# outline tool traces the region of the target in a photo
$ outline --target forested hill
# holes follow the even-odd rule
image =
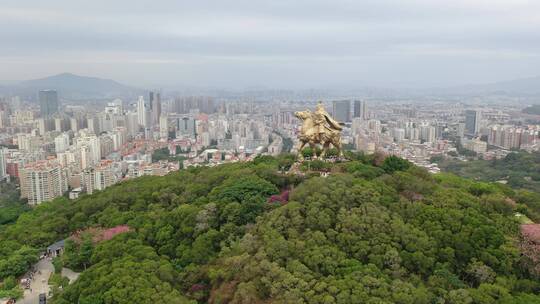
[[[432,175],[394,156],[386,159],[350,154],[351,161],[334,164],[315,162],[305,167],[330,173],[324,178],[317,172],[289,175],[283,173],[294,162],[289,154],[277,158],[261,157],[252,162],[183,170],[164,177],[144,177],[118,184],[104,191],[72,201],[60,199],[44,204],[20,216],[16,223],[5,226],[0,233],[0,277],[6,282],[23,273],[36,259],[39,250],[78,231],[77,235],[67,242],[62,262],[69,267],[83,272],[77,281],[55,292],[54,304],[211,303],[540,303],[539,266],[519,252],[519,224],[514,215],[516,211],[527,212],[528,208],[512,190],[504,185],[471,181],[447,174]],[[97,241],[84,234],[88,227],[105,228],[128,224],[131,230],[107,240]]]
[[[476,160],[464,161],[453,159],[440,159],[436,160],[442,170],[453,173],[459,176],[485,182],[495,182],[504,183],[515,190],[515,196],[519,197],[520,201],[525,202],[530,206],[528,216],[537,222],[540,222],[540,152],[529,153],[524,151],[519,152],[512,152],[502,159],[485,160],[481,159]]]
[[[468,161],[455,160],[451,159],[441,159],[437,160],[441,168],[446,171],[454,173],[460,176],[477,180],[488,181],[503,181],[513,188],[520,189],[526,189],[540,193],[540,151],[530,153],[523,151],[509,153],[504,159],[483,160],[483,159]]]

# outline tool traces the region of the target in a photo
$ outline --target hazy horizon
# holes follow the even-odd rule
[[[71,75],[75,77],[90,78],[95,78],[101,80],[109,80],[134,89],[149,90],[168,90],[197,89],[206,90],[206,89],[238,91],[247,90],[283,90],[302,91],[309,90],[352,91],[372,88],[380,90],[395,90],[403,92],[409,90],[413,91],[417,90],[426,92],[432,90],[448,90],[471,87],[497,85],[502,83],[528,81],[530,79],[536,81],[540,81],[540,76],[510,79],[505,79],[495,82],[488,83],[488,82],[467,83],[451,85],[429,86],[406,86],[402,85],[388,86],[376,86],[367,84],[355,86],[337,85],[331,86],[325,85],[321,85],[317,87],[296,87],[253,85],[242,87],[211,85],[193,85],[177,83],[165,84],[141,84],[139,85],[121,81],[115,79],[98,77],[94,75],[89,75],[77,74],[70,72],[64,72],[52,75],[47,75],[42,77],[31,79],[5,80],[0,79],[0,86],[4,85],[10,87],[16,86],[21,83],[51,78],[66,75]]]
[[[6,0],[0,8],[0,36],[3,46],[0,50],[0,80],[24,80],[41,78],[65,72],[86,76],[112,79],[125,84],[141,87],[183,85],[187,86],[244,88],[257,86],[279,88],[347,87],[363,86],[386,87],[439,87],[496,82],[538,76],[540,65],[540,3],[520,0],[514,1],[387,1],[278,1],[260,3],[244,0],[223,2],[201,1],[185,3],[177,1],[96,1],[81,3],[64,0],[43,2]]]

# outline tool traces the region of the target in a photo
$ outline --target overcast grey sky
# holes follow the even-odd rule
[[[183,1],[179,0],[91,0],[0,0],[0,79],[9,80],[37,78],[63,72],[109,78],[133,85],[166,85],[175,84],[229,87],[265,86],[285,88],[379,86],[433,86],[488,82],[540,75],[540,1],[508,0],[399,0],[274,0],[270,1],[250,0]]]

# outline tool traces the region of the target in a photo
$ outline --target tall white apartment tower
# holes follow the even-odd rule
[[[66,133],[62,133],[61,135],[57,136],[54,140],[55,148],[55,152],[57,153],[64,152],[69,148],[70,144],[69,135]]]
[[[138,121],[139,125],[146,129],[147,126],[147,117],[145,104],[144,97],[140,95],[137,103],[137,107]]]
[[[6,167],[7,164],[6,159],[7,149],[5,148],[1,148],[0,146],[0,181],[2,181],[7,176]]]
[[[166,140],[168,137],[169,126],[168,125],[168,117],[164,115],[160,116],[159,120],[160,138]]]
[[[40,161],[39,162],[28,164],[20,170],[20,174],[21,198],[27,198],[30,205],[35,205],[45,201],[49,201],[64,194],[68,189],[67,180],[67,171],[60,166],[56,161]]]

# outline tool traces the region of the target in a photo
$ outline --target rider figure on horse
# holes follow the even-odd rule
[[[331,145],[337,149],[338,157],[343,157],[341,139],[341,134],[342,126],[327,113],[321,103],[319,103],[314,112],[308,110],[295,112],[294,115],[302,121],[301,131],[298,135],[299,142],[297,148],[299,160],[303,160],[302,149],[308,143],[313,150],[318,145],[322,145],[322,150],[320,157],[324,159],[330,145]]]
[[[327,112],[324,108],[322,102],[319,102],[316,107],[316,109],[313,113],[313,120],[316,127],[316,134],[319,140],[320,140],[322,136],[325,132],[334,130],[341,131],[342,129],[339,123],[332,118]]]

